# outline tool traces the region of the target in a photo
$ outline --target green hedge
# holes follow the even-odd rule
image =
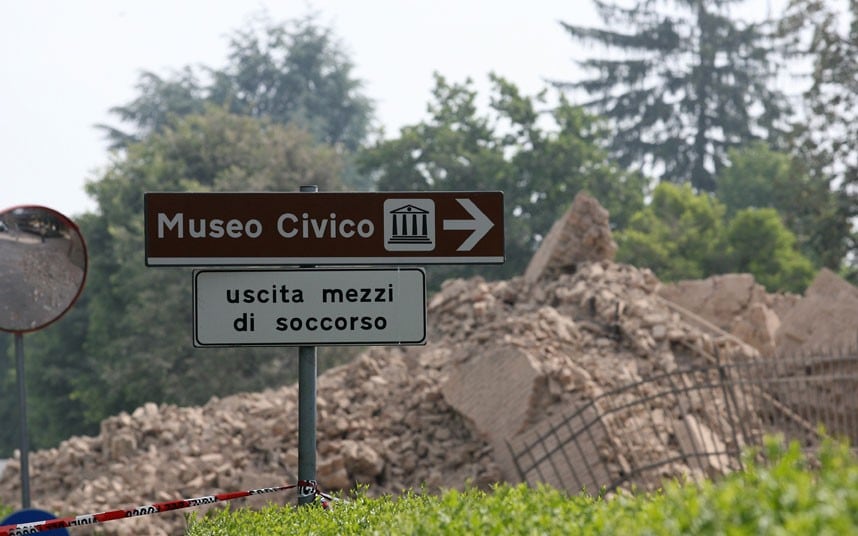
[[[516,534],[685,535],[689,534],[782,535],[835,535],[858,534],[858,461],[847,445],[832,441],[825,442],[813,467],[802,454],[799,445],[769,439],[763,453],[764,463],[753,463],[751,453],[746,458],[746,470],[729,475],[715,482],[691,483],[668,482],[661,491],[653,493],[618,493],[608,498],[581,495],[571,496],[551,488],[501,485],[487,493],[477,490],[449,491],[439,495],[412,493],[397,497],[370,499],[361,495],[346,502],[336,503],[330,511],[317,507],[270,506],[261,510],[240,509],[215,511],[202,518],[191,515],[188,535],[278,535],[407,534],[411,535]]]

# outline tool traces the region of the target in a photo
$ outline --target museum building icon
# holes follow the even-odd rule
[[[435,248],[435,225],[434,202],[429,199],[394,199],[385,201],[385,249],[392,251],[429,251]]]

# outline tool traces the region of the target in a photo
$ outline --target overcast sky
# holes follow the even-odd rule
[[[186,65],[224,66],[228,37],[255,14],[265,11],[276,21],[295,19],[316,12],[319,22],[333,29],[355,65],[355,75],[365,82],[365,94],[376,102],[376,116],[391,137],[400,127],[424,119],[435,70],[456,83],[472,76],[479,90],[485,88],[488,72],[495,72],[513,81],[529,95],[545,87],[545,79],[573,79],[576,73],[574,61],[584,50],[563,31],[558,21],[595,26],[599,22],[589,0],[369,0],[263,1],[251,2],[216,0],[122,0],[26,1],[7,0],[0,5],[0,123],[0,210],[18,204],[46,205],[71,217],[96,208],[84,191],[85,181],[97,178],[110,159],[103,136],[93,125],[100,123],[117,124],[107,109],[126,103],[136,96],[134,86],[142,69],[165,76]]]

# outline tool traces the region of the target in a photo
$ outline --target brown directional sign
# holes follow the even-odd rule
[[[504,263],[503,192],[229,193],[159,193],[144,194],[146,261],[147,266],[173,266],[334,265]]]

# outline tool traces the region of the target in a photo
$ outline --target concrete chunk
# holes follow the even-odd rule
[[[546,382],[530,355],[518,348],[504,347],[490,352],[486,352],[475,358],[462,363],[449,377],[442,387],[442,392],[446,402],[467,419],[495,450],[496,459],[505,477],[512,477],[515,473],[510,461],[506,459],[505,441],[516,435],[526,427],[538,389]]]
[[[580,191],[576,196],[571,206],[561,218],[556,221],[529,263],[524,275],[525,280],[532,282],[548,277],[556,276],[561,273],[575,271],[571,268],[580,262],[596,262],[606,260],[613,260],[617,247],[612,237],[608,211],[602,207],[596,199]]]

